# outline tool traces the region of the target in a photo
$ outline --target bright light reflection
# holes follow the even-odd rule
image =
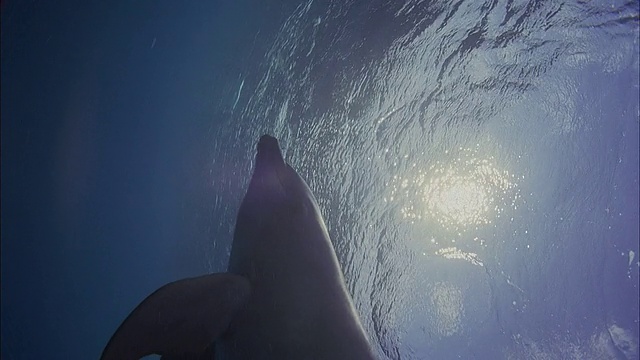
[[[496,166],[493,157],[480,158],[477,150],[460,148],[453,159],[445,162],[437,161],[427,170],[418,169],[414,163],[415,173],[405,177],[395,175],[389,186],[391,191],[385,201],[399,201],[401,205],[400,212],[403,218],[413,222],[425,219],[434,220],[447,229],[459,232],[489,224],[509,206],[515,208],[515,203],[518,197],[514,176]],[[446,156],[451,156],[447,151]]]
[[[459,332],[460,330],[463,313],[464,312],[462,291],[454,285],[442,282],[436,282],[431,290],[430,299],[435,312],[435,330],[442,336],[450,336]]]
[[[448,259],[455,259],[464,260],[470,262],[471,264],[483,267],[485,265],[478,259],[478,255],[475,253],[462,251],[456,247],[447,247],[445,248],[441,248],[434,253]]]
[[[485,215],[489,209],[490,200],[487,190],[473,179],[469,179],[455,174],[449,174],[449,176],[432,179],[425,189],[425,194],[424,199],[430,214],[435,217],[443,224],[450,223],[465,225],[476,225],[489,223]]]

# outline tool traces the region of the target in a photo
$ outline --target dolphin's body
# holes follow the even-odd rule
[[[107,344],[101,359],[136,359],[149,354],[160,354],[164,360],[183,359],[269,360],[273,359],[358,360],[371,360],[375,358],[346,288],[340,268],[315,198],[306,184],[290,166],[285,163],[276,139],[266,135],[259,140],[254,173],[238,215],[228,272],[181,280],[164,286],[145,299],[126,319]]]

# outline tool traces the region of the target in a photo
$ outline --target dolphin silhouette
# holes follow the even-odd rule
[[[316,200],[306,183],[284,160],[277,139],[264,134],[258,142],[254,172],[237,218],[228,272],[181,280],[165,285],[150,295],[133,310],[116,331],[103,351],[102,360],[137,359],[150,354],[159,354],[163,360],[185,359],[268,360],[276,359],[355,360],[371,360],[375,357],[346,287],[341,270]]]

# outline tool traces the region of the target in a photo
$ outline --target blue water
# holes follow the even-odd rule
[[[639,2],[435,1],[291,1],[268,5],[257,1],[190,3],[35,2],[9,0],[2,3],[2,170],[1,355],[3,359],[97,359],[113,331],[140,300],[167,281],[226,269],[236,212],[250,176],[257,136],[267,132],[279,137],[287,159],[309,183],[319,202],[358,312],[380,359],[639,359],[639,276],[639,6]]]

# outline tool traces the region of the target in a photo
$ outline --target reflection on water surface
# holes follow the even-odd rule
[[[494,156],[481,156],[477,149],[459,148],[454,157],[449,151],[445,152],[443,160],[437,160],[426,170],[416,169],[414,173],[403,176],[396,175],[389,185],[390,193],[384,200],[388,202],[399,201],[401,217],[414,223],[419,220],[433,221],[441,225],[444,229],[459,232],[478,228],[483,225],[491,224],[508,207],[515,208],[518,197],[516,177],[497,165]]]

